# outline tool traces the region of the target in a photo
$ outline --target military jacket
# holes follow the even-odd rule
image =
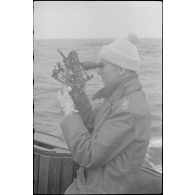
[[[95,98],[105,98],[102,104],[93,110],[89,100],[83,91],[80,95],[73,90],[71,95],[79,112],[70,115],[64,118],[60,124],[66,141],[72,155],[73,160],[79,164],[80,168],[78,172],[77,177],[66,191],[67,194],[117,194],[128,194],[136,192],[136,184],[137,176],[141,168],[148,146],[150,135],[150,129],[151,117],[149,107],[145,97],[145,95],[137,78],[132,79],[128,78],[123,79],[123,80],[101,90],[95,95]]]

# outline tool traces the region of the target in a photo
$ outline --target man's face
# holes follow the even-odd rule
[[[98,73],[102,78],[103,84],[104,82],[104,87],[105,87],[113,83],[114,82],[115,82],[119,79],[120,75],[120,68],[116,67],[117,66],[112,65],[109,63],[104,62],[103,61],[102,66],[101,68],[98,68]]]

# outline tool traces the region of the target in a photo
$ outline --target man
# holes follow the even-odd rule
[[[93,99],[104,99],[102,105],[97,108],[92,110],[89,100],[84,92],[79,93],[76,89],[72,89],[69,93],[65,89],[64,94],[59,94],[60,105],[65,115],[64,119],[60,124],[74,161],[80,165],[77,177],[65,192],[67,194],[102,194],[125,194],[136,193],[136,185],[137,177],[142,165],[149,141],[150,133],[150,114],[149,107],[145,99],[144,93],[138,79],[139,63],[140,61],[136,46],[137,40],[136,35],[131,34],[126,38],[121,38],[106,46],[101,49],[98,57],[102,63],[102,67],[98,69],[105,87],[96,93]]]

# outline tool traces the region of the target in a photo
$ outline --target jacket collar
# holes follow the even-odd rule
[[[134,75],[136,76],[129,77],[125,77],[118,81],[112,84],[101,89],[96,93],[92,99],[94,100],[97,99],[104,98],[110,102],[111,104],[118,100],[119,99],[124,95],[126,95],[134,91],[140,90],[141,88],[141,86],[138,80],[138,75]]]

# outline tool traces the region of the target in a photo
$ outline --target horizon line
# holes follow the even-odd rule
[[[105,37],[101,37],[95,38],[96,37],[92,38],[88,38],[84,37],[78,38],[72,38],[68,37],[64,38],[35,38],[33,37],[34,40],[44,40],[53,39],[57,40],[66,39],[117,39],[120,37],[113,37],[109,38]],[[162,39],[162,37],[137,37],[140,39],[151,38]]]

